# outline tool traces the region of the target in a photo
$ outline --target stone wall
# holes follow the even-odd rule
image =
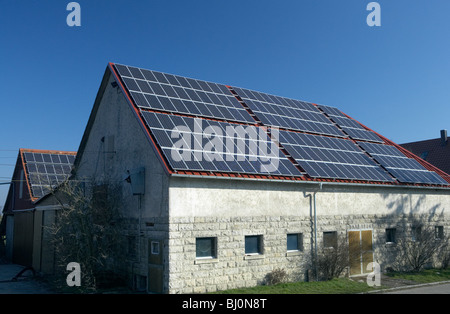
[[[286,233],[305,233],[303,245],[306,252],[309,245],[309,236],[305,236],[310,229],[310,219],[302,217],[257,216],[253,217],[219,218],[206,217],[188,218],[171,218],[171,229],[169,243],[169,253],[170,293],[194,293],[207,292],[261,284],[266,274],[276,268],[283,268],[288,271],[293,279],[301,277],[299,268],[304,252],[288,255],[286,251]],[[217,237],[217,257],[212,259],[196,259],[196,239],[200,237]],[[247,235],[261,235],[263,239],[263,255],[245,255],[245,242],[243,238]]]
[[[201,293],[243,287],[248,287],[264,284],[265,275],[278,268],[284,269],[289,274],[289,281],[304,280],[308,268],[306,264],[313,249],[314,235],[312,218],[305,216],[247,216],[243,217],[178,217],[170,219],[170,227],[168,247],[169,251],[169,260],[165,263],[169,273],[169,284],[167,293]],[[398,236],[408,235],[411,229],[412,222],[418,220],[425,221],[432,226],[437,225],[444,225],[446,232],[450,232],[450,221],[448,217],[426,217],[419,215],[362,215],[325,215],[317,217],[317,241],[320,246],[323,242],[323,232],[330,231],[336,231],[339,237],[346,239],[348,230],[372,230],[373,238],[374,260],[381,263],[383,268],[388,266],[388,256],[383,256],[387,253],[395,254],[395,248],[390,244],[386,244],[386,228],[396,228]],[[196,259],[196,238],[215,237],[217,242],[217,257],[210,259]],[[263,239],[263,251],[261,255],[245,255],[245,243],[244,239],[246,235],[261,235]],[[296,252],[287,252],[286,241],[286,235],[292,233],[301,233],[303,240],[302,251]]]

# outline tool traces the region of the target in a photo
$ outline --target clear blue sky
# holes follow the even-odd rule
[[[102,0],[78,1],[81,7],[81,27],[69,27],[66,23],[68,1],[58,0],[33,1],[17,0],[0,0],[0,89],[1,93],[0,138],[0,182],[9,181],[19,148],[51,149],[77,151],[103,74],[109,61],[252,89],[283,96],[334,106],[397,143],[440,137],[439,130],[449,128],[450,106],[450,0],[377,0],[381,7],[381,27],[369,27],[366,22],[368,0],[293,0],[289,1],[245,0],[214,1],[210,0],[133,0]],[[7,186],[0,186],[0,207],[4,204]]]

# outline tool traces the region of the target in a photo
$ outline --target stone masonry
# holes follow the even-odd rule
[[[307,269],[305,264],[312,249],[313,236],[312,231],[312,221],[310,217],[282,216],[255,216],[253,217],[219,218],[207,217],[179,217],[171,219],[168,244],[169,252],[169,258],[166,264],[169,274],[168,293],[201,293],[243,287],[249,287],[264,283],[264,277],[276,268],[283,269],[288,273],[290,281],[304,280]],[[386,246],[385,239],[385,229],[389,227],[399,227],[399,232],[408,227],[411,220],[410,216],[394,216],[362,215],[344,216],[335,215],[319,217],[317,221],[318,229],[318,244],[323,243],[322,234],[326,231],[336,231],[339,237],[346,237],[347,230],[364,229],[373,230],[374,260],[383,260],[379,248]],[[196,237],[217,237],[217,257],[210,259],[196,259]],[[245,235],[261,235],[263,239],[263,254],[246,256],[244,249],[244,239]],[[290,233],[301,233],[303,237],[303,250],[299,252],[286,252],[286,235]],[[442,223],[442,218],[429,223]],[[445,219],[446,228],[449,229],[449,220]]]

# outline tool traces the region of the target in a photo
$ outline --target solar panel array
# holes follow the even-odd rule
[[[226,86],[219,84],[187,78],[169,74],[120,65],[115,65],[132,97],[138,107],[151,109],[174,113],[188,114],[196,116],[248,123],[255,123],[255,121],[234,96],[230,92]]]
[[[383,143],[383,141],[374,132],[367,130],[357,122],[354,120],[349,118],[341,112],[341,111],[334,107],[319,105],[320,109],[322,109],[330,118],[334,122],[347,134],[353,139],[358,140],[364,140]]]
[[[46,153],[26,151],[23,154],[24,161],[33,198],[39,198],[49,193],[54,188],[67,179],[70,174],[75,159],[75,155],[58,153]]]
[[[143,112],[143,117],[172,168],[178,170],[225,172],[256,174],[264,174],[290,176],[297,176],[301,175],[299,171],[281,152],[276,144],[270,140],[266,133],[260,128],[250,125],[242,125],[210,120],[150,112]]]
[[[313,133],[345,137],[345,135],[325,116],[312,104],[307,102],[272,95],[236,87],[232,88],[237,94],[248,106],[256,116],[264,125]]]
[[[440,184],[448,185],[448,183],[441,177],[435,173],[426,169],[414,159],[406,157],[405,155],[394,146],[364,142],[359,142],[359,145],[364,149],[379,163],[401,182],[408,183]]]
[[[298,163],[312,177],[323,178],[346,179],[356,180],[393,181],[391,177],[351,141],[347,139],[326,137],[322,136],[305,134],[287,131],[280,131],[280,142]]]
[[[418,167],[418,163],[397,151],[395,155],[373,153],[372,149],[384,142],[379,136],[344,114],[336,108],[272,95],[251,90],[187,78],[179,76],[122,65],[114,65],[130,97],[139,110],[152,136],[162,152],[162,157],[174,171],[184,171],[220,172],[291,176],[308,176],[314,178],[357,180],[389,182],[397,181],[415,183],[448,184],[436,174]],[[271,132],[270,138],[267,131]]]

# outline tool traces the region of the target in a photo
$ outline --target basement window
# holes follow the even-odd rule
[[[396,229],[394,228],[387,228],[386,231],[386,243],[388,244],[395,243],[396,241]]]
[[[196,238],[196,258],[205,259],[212,259],[217,257],[216,242],[216,238],[214,237],[205,237],[203,238]]]
[[[303,249],[303,238],[301,233],[295,233],[293,234],[287,234],[287,251],[290,252],[295,252],[302,251]]]
[[[245,254],[248,255],[254,255],[263,254],[262,245],[262,236],[260,235],[252,235],[250,236],[245,236]]]

